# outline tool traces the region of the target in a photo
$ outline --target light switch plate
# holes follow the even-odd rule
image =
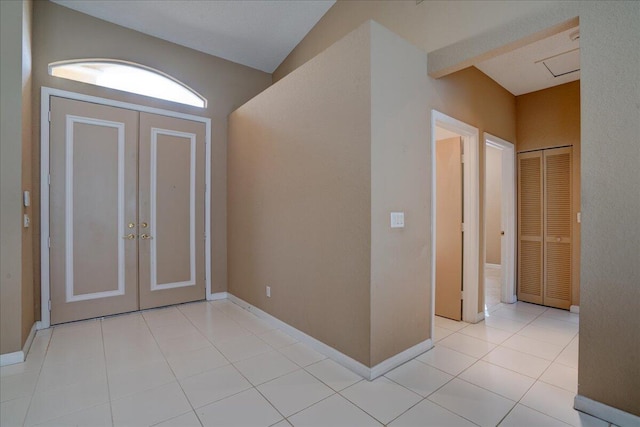
[[[404,212],[391,212],[390,216],[391,224],[391,228],[404,228]]]

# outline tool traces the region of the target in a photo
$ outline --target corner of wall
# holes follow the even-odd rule
[[[430,260],[429,228],[430,220],[429,199],[430,179],[428,166],[430,161],[429,146],[426,54],[404,39],[375,22],[370,21],[372,34],[371,51],[371,317],[371,367],[427,340],[430,336],[431,303],[429,282]],[[405,228],[390,228],[390,215],[392,211],[405,212]]]

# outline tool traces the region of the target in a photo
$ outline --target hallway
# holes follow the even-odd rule
[[[608,426],[605,422],[571,409],[577,386],[578,315],[525,303],[494,305],[485,321],[475,325],[436,317],[434,348],[370,383],[228,300],[197,303],[59,326],[38,332],[26,362],[1,368],[1,426],[37,425],[212,426],[332,426],[339,425],[442,426],[514,426],[569,425]]]

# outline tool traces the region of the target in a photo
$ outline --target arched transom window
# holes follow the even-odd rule
[[[60,61],[49,64],[49,74],[58,77],[156,98],[203,108],[207,106],[207,100],[197,92],[178,80],[160,71],[138,64],[125,61],[109,59],[80,59],[76,60]]]

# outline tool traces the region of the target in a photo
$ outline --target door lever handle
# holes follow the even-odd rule
[[[132,233],[129,234],[122,237],[123,239],[132,240],[136,238],[136,235]]]
[[[153,237],[147,234],[144,234],[140,235],[140,237],[142,240],[149,240],[153,238]]]

